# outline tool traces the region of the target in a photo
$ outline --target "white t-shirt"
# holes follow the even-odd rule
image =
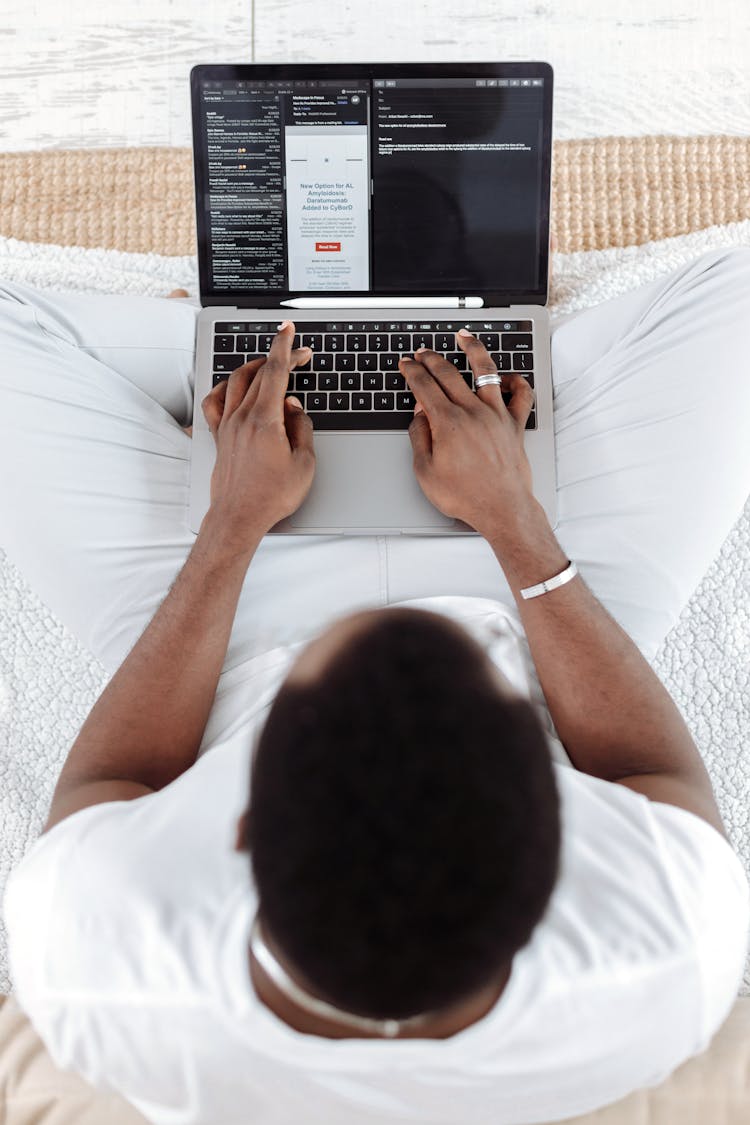
[[[255,996],[248,972],[248,938],[257,903],[247,856],[234,852],[236,822],[246,806],[252,737],[298,645],[251,660],[231,672],[212,727],[226,736],[172,785],[145,799],[94,806],[74,814],[40,838],[10,879],[5,904],[12,970],[18,996],[58,1065],[76,1070],[101,1088],[120,1092],[158,1125],[370,1125],[404,1121],[448,1125],[519,1125],[581,1114],[661,1080],[683,1060],[705,1048],[733,1002],[742,973],[749,917],[748,888],[740,862],[721,835],[698,817],[571,769],[546,717],[562,806],[563,838],[561,874],[546,915],[513,963],[509,984],[489,1015],[448,1040],[329,1040],[297,1033],[272,1014]],[[456,616],[480,638],[518,689],[538,699],[523,630],[514,612],[485,599],[435,598],[404,603]],[[249,709],[248,681],[258,702]]]

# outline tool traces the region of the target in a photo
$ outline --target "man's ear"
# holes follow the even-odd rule
[[[235,850],[238,852],[242,852],[246,851],[245,840],[248,814],[246,810],[240,818],[237,824],[236,838],[235,841]]]

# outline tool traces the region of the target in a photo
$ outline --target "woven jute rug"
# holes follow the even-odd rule
[[[607,138],[554,142],[552,226],[560,252],[632,245],[750,218],[750,138],[722,136],[680,137],[654,136],[631,138]],[[0,234],[28,241],[174,255],[195,253],[195,224],[191,150],[184,148],[143,147],[139,148],[65,150],[0,154]]]

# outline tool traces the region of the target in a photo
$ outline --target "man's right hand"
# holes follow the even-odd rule
[[[462,520],[486,538],[524,514],[533,498],[531,469],[524,448],[525,425],[534,402],[534,391],[520,374],[502,374],[503,386],[487,385],[473,392],[451,362],[432,350],[419,350],[414,359],[402,358],[398,365],[418,403],[409,430],[414,456],[414,473],[427,498],[444,514]],[[467,355],[475,377],[496,372],[496,366],[482,343],[475,336],[457,334],[456,340]],[[502,391],[513,395],[507,407],[503,402]]]

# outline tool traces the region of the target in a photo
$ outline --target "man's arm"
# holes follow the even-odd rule
[[[590,592],[580,575],[563,586],[533,599],[523,599],[519,591],[563,571],[569,563],[540,505],[532,497],[525,518],[513,527],[494,528],[487,536],[514,595],[549,711],[561,740],[574,765],[582,771],[627,786],[656,801],[677,805],[702,817],[723,833],[724,829],[707,772],[683,718],[665,688],[631,639]]]
[[[533,493],[531,471],[524,449],[525,426],[535,395],[520,374],[503,374],[502,385],[484,385],[473,394],[450,363],[434,352],[426,350],[399,364],[418,402],[410,429],[416,477],[429,499],[446,514],[462,519],[487,538],[503,569],[517,603],[550,715],[572,762],[579,770],[629,787],[653,799],[689,810],[724,832],[708,775],[688,730],[674,702],[629,637],[589,591],[580,575],[565,585],[534,599],[522,599],[519,591],[564,571],[569,562]],[[474,376],[496,373],[495,365],[479,340],[460,331],[456,339],[468,356]],[[506,407],[501,390],[512,395]]]
[[[55,789],[45,831],[75,811],[92,804],[138,798],[166,786],[194,763],[212,706],[243,582],[254,550],[250,542],[242,552],[226,540],[226,528],[219,517],[209,509],[186,563],[156,614],[94,706],[71,749]]]
[[[244,579],[257,546],[269,528],[297,509],[311,486],[315,468],[311,422],[296,401],[285,400],[289,371],[309,358],[309,349],[292,349],[294,323],[285,321],[286,327],[278,332],[267,357],[241,366],[208,394],[201,405],[218,450],[211,480],[211,503],[187,561],[157,613],[97,701],[71,749],[55,790],[45,831],[75,811],[98,803],[139,798],[166,786],[194,763],[214,700]]]

